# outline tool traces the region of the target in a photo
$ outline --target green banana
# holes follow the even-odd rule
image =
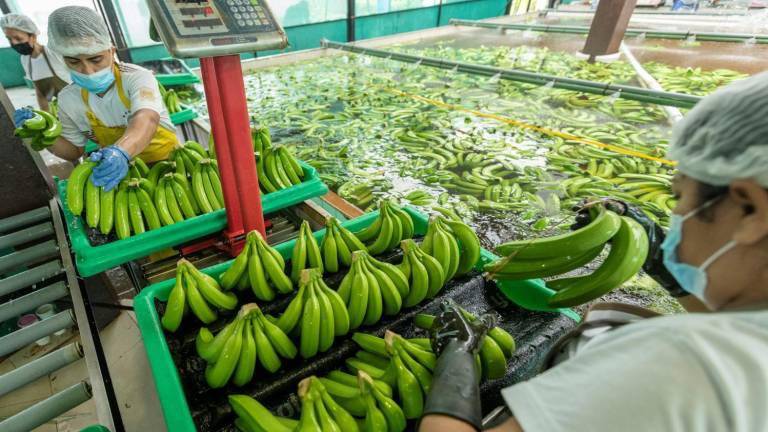
[[[258,359],[261,364],[268,372],[273,373],[280,369],[282,364],[280,358],[274,348],[264,331],[261,320],[252,320],[253,326],[252,326],[254,338],[258,355]]]
[[[548,300],[548,304],[553,307],[571,307],[599,297],[619,286],[638,272],[644,263],[648,253],[648,237],[642,226],[631,218],[620,216],[620,229],[612,241],[611,251],[606,259],[597,270],[590,275],[581,277],[574,280],[567,286],[562,288],[552,297]]]
[[[242,348],[243,342],[243,334],[244,322],[237,322],[235,331],[231,337],[227,340],[221,353],[216,362],[207,366],[205,370],[205,379],[209,386],[213,388],[221,388],[227,383],[236,369]]]
[[[83,211],[83,199],[85,191],[86,183],[91,176],[94,167],[98,164],[89,160],[75,167],[70,174],[67,183],[67,206],[74,216],[79,216]]]
[[[259,428],[262,430],[272,432],[291,432],[295,429],[283,425],[271,412],[258,402],[249,396],[243,395],[228,395],[229,402],[239,419],[241,419],[252,428]]]
[[[186,288],[187,298],[190,309],[204,324],[209,324],[218,318],[217,313],[213,310],[209,306],[198,290],[196,281],[184,271],[181,272],[177,271],[177,278],[182,277]]]
[[[532,240],[524,240],[504,243],[496,248],[499,254],[505,256],[513,255],[517,258],[524,259],[538,259],[562,255],[583,253],[594,249],[600,245],[605,243],[616,234],[621,224],[619,216],[612,212],[599,207],[597,211],[598,213],[588,225],[582,228],[562,235]]]
[[[246,320],[241,351],[232,379],[233,384],[240,387],[248,383],[252,380],[255,368],[255,364],[257,360],[257,349],[252,329],[253,323],[251,320]]]
[[[305,299],[301,321],[300,347],[299,351],[301,356],[306,359],[313,357],[317,354],[320,342],[320,326],[321,314],[319,301],[312,290],[308,288],[305,293],[306,301]],[[302,282],[305,282],[304,279],[310,279],[307,275],[308,271],[305,271],[302,275]],[[307,280],[307,284],[311,281]]]
[[[100,188],[94,185],[92,179],[86,183],[85,190],[86,220],[89,227],[95,228],[99,225],[100,211]]]
[[[186,307],[186,294],[181,279],[177,277],[174,286],[169,295],[164,314],[161,320],[161,324],[167,331],[174,332],[177,330],[181,323]]]
[[[326,352],[333,344],[335,337],[335,326],[334,311],[329,299],[315,281],[310,286],[319,303],[320,309],[320,331],[318,348],[320,352]]]

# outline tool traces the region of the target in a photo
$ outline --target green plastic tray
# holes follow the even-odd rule
[[[68,228],[67,230],[79,274],[84,277],[93,275],[135,259],[146,257],[152,253],[222,231],[227,223],[225,210],[222,209],[124,239],[114,241],[101,245],[92,245],[89,240],[81,217],[74,216],[66,205],[62,205],[65,218]],[[311,198],[324,195],[328,192],[328,188],[320,179],[315,169],[302,161],[298,161],[304,170],[305,181],[298,185],[261,196],[264,215],[299,203]],[[58,190],[62,204],[66,202],[66,179],[58,182]]]
[[[187,107],[183,105],[181,106],[185,109],[176,113],[170,115],[171,122],[175,125],[178,125],[194,119],[198,117],[198,115],[196,111],[190,107]]]
[[[159,83],[166,87],[199,83],[200,82],[199,78],[195,75],[186,63],[182,60],[170,57],[166,57],[155,61],[150,61],[149,63],[160,61],[161,62],[173,62],[178,64],[184,72],[173,74],[154,74]],[[147,67],[147,65],[139,63],[139,65],[143,67]],[[151,66],[150,69],[154,69]]]
[[[183,85],[195,84],[200,82],[199,78],[193,73],[189,72],[190,73],[174,74],[161,74],[155,75],[156,78],[163,86],[168,87],[174,86]]]
[[[155,305],[155,300],[166,301],[175,282],[175,278],[147,286],[134,300],[134,310],[147,354],[168,430],[176,432],[192,432],[196,430],[179,375],[170,353]],[[522,307],[537,310],[554,311],[546,306],[546,300],[555,293],[546,287],[542,280],[526,280],[524,281],[507,281],[505,295]],[[370,225],[378,215],[378,210],[341,224],[352,231],[358,231]],[[416,234],[425,234],[428,221],[427,217],[411,207],[404,207],[413,219]],[[203,269],[203,272],[217,278],[222,273],[231,266],[232,260]],[[275,245],[275,249],[287,260],[290,260],[295,240]],[[484,249],[475,268],[480,269],[487,263],[498,258],[492,253]],[[578,321],[579,315],[569,309],[556,309],[560,312]],[[325,234],[325,228],[314,233],[319,242]]]

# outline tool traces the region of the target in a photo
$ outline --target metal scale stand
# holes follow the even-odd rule
[[[264,0],[147,0],[151,15],[161,37],[171,54],[180,58],[200,58],[203,81],[224,195],[228,226],[220,238],[199,243],[186,249],[186,253],[212,246],[220,247],[232,255],[240,251],[244,243],[244,235],[252,230],[258,230],[266,237],[259,185],[250,133],[250,125],[239,53],[281,49],[287,46],[287,37]]]

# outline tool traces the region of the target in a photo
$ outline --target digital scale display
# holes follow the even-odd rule
[[[284,31],[276,21],[265,0],[148,0],[153,19],[163,40],[171,53],[178,57],[197,57],[221,55],[283,48],[288,44]]]

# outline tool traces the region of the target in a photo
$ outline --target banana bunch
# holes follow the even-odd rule
[[[391,316],[398,314],[409,295],[408,278],[394,265],[373,259],[365,250],[353,252],[351,269],[343,279],[338,289],[339,296],[349,313],[349,322],[350,328],[354,329],[362,325],[372,325],[378,322],[383,315]]]
[[[234,294],[223,292],[218,283],[214,278],[202,272],[186,259],[182,259],[177,262],[175,284],[170,292],[161,322],[164,328],[171,332],[175,332],[181,323],[188,307],[197,318],[205,324],[209,324],[218,318],[216,310],[232,310],[237,306],[238,300]]]
[[[280,253],[270,246],[262,236],[260,232],[254,230],[247,234],[245,247],[234,260],[232,264],[220,277],[221,286],[225,290],[230,290],[236,287],[241,291],[249,286],[258,300],[269,301],[275,299],[276,291],[286,295],[294,290],[292,280],[285,274],[285,262]]]
[[[191,174],[193,194],[202,213],[209,213],[224,208],[224,200],[222,187],[218,172],[217,165],[213,159],[204,158],[194,164]]]
[[[239,431],[246,432],[292,432],[297,430],[298,421],[291,419],[273,415],[269,410],[260,403],[251,397],[246,395],[237,394],[228,396],[229,403],[237,416],[235,421],[235,425]]]
[[[485,269],[496,280],[541,278],[563,274],[581,267],[594,260],[603,250],[607,242],[612,241],[609,255],[596,271],[589,275],[557,279],[547,282],[547,286],[558,291],[548,302],[551,307],[568,307],[578,305],[595,299],[616,288],[640,271],[648,252],[648,238],[642,226],[629,217],[619,216],[611,211],[599,207],[592,212],[593,219],[586,227],[560,235],[546,238],[508,242],[497,247],[497,252],[504,257],[486,265]]]
[[[204,159],[208,158],[208,154],[202,146],[202,145],[194,141],[187,141],[182,145],[178,145],[169,155],[168,160],[175,163],[174,167],[177,173],[186,177],[192,175],[195,165],[200,163]]]
[[[333,217],[329,217],[326,221],[326,232],[320,245],[320,249],[323,260],[325,272],[334,273],[339,271],[340,265],[348,267],[352,264],[352,253],[359,250],[367,250],[366,246],[352,233],[348,230],[340,225],[339,221]]]
[[[301,401],[301,415],[295,430],[303,432],[326,432],[330,431],[347,432],[358,432],[360,429],[353,416],[334,400],[326,389],[324,384],[315,375],[300,381],[298,388],[298,394]]]
[[[411,307],[416,305],[428,298],[432,298],[439,293],[448,279],[446,277],[446,270],[439,260],[424,252],[412,239],[402,241],[401,246],[403,253],[403,262],[397,267],[408,281],[409,291],[402,301],[405,307]]]
[[[500,327],[496,326],[488,330],[487,334],[483,339],[479,353],[483,379],[497,379],[505,376],[507,368],[507,361],[511,358],[514,353],[516,344],[513,337],[507,331]],[[431,329],[436,316],[421,313],[414,316],[414,324],[418,327],[427,330]],[[467,311],[462,309],[464,316],[471,321],[475,321],[477,317]]]
[[[263,154],[265,150],[272,148],[272,143],[269,128],[263,126],[251,128],[251,136],[253,147],[254,152],[258,153],[259,155]]]
[[[62,127],[61,123],[55,115],[43,110],[33,110],[33,117],[24,121],[20,127],[16,128],[14,134],[23,139],[29,139],[33,150],[37,151],[41,151],[49,147],[55,143],[61,133]]]
[[[647,216],[660,225],[664,226],[668,225],[668,216],[678,201],[674,199],[671,190],[671,176],[666,174],[640,174],[627,172],[608,178],[597,175],[586,177],[573,177],[563,180],[559,186],[570,200],[564,201],[563,206],[572,207],[584,198],[592,198],[613,197],[636,205],[642,209]],[[615,166],[618,162],[604,162],[608,166]]]
[[[671,191],[671,184],[672,176],[661,174],[649,175],[651,174],[631,174],[627,173],[610,180],[611,183],[616,184],[621,191],[633,198],[627,201],[640,203],[641,207],[645,203],[652,203],[660,209],[666,214],[670,214],[677,203]]]
[[[408,201],[411,205],[425,206],[429,206],[434,203],[434,197],[429,193],[423,190],[416,189],[410,192],[404,196],[404,199]]]
[[[382,200],[379,205],[379,217],[368,227],[354,234],[362,241],[371,243],[367,246],[369,252],[373,255],[377,255],[392,250],[404,239],[409,239],[413,237],[414,231],[413,221],[408,213],[398,206],[387,200]]]
[[[384,339],[361,333],[355,333],[353,340],[364,350],[357,353],[355,358],[347,358],[346,363],[349,368],[359,374],[363,373],[370,377],[384,382],[397,389],[398,398],[406,419],[415,419],[421,417],[425,398],[431,387],[433,372],[437,362],[437,357],[431,350],[428,339],[418,342],[404,338],[388,330]]]
[[[325,352],[332,346],[336,337],[347,334],[350,328],[350,317],[344,302],[341,297],[324,283],[321,272],[317,269],[307,269],[302,271],[297,294],[287,307],[276,323],[286,334],[296,329],[299,336],[299,352],[304,359],[313,357],[319,352]]]
[[[438,216],[430,218],[427,232],[421,245],[422,250],[439,261],[445,272],[445,282],[456,276],[462,276],[472,270],[480,258],[480,241],[474,230],[464,223],[458,220]]]
[[[326,376],[318,378],[324,386],[328,393],[338,404],[355,417],[364,418],[366,413],[366,404],[363,402],[359,384],[359,376],[347,373],[340,370],[335,370],[328,373]],[[373,384],[381,394],[391,399],[393,395],[393,390],[390,385],[382,381],[371,378]],[[358,353],[370,354],[363,350]]]
[[[231,380],[236,386],[243,386],[252,380],[257,360],[270,374],[276,372],[282,365],[281,358],[292,359],[297,356],[297,348],[287,335],[264,314],[255,303],[243,305],[233,321],[226,325],[215,337],[206,326],[200,329],[195,341],[197,354],[208,363],[205,372],[205,380],[211,388],[221,388]]]
[[[648,236],[643,227],[633,219],[621,215],[621,225],[617,233],[611,240],[611,248],[609,254],[597,270],[588,275],[557,279],[547,282],[547,286],[557,291],[555,295],[548,299],[548,304],[552,307],[570,307],[585,303],[598,298],[616,288],[637,274],[645,261],[648,253]]]
[[[300,227],[299,233],[292,252],[291,265],[291,278],[294,282],[298,283],[300,279],[302,271],[307,268],[318,269],[322,274],[324,270],[323,256],[319,247],[316,239],[313,234],[308,221],[304,220]]]
[[[593,218],[590,224],[577,230],[568,232],[557,236],[536,239],[512,241],[497,246],[496,252],[503,257],[485,266],[485,270],[498,279],[528,279],[554,276],[572,271],[590,262],[600,254],[606,243],[616,235],[621,225],[621,216],[600,206],[591,211]]]
[[[375,198],[372,186],[369,182],[362,182],[357,179],[344,182],[337,189],[337,194],[357,207],[361,209],[365,209],[372,204]]]
[[[147,231],[160,228],[162,225],[158,211],[155,206],[152,198],[155,194],[155,188],[146,178],[133,178],[120,184],[114,197],[114,225],[118,238],[123,239],[131,236],[131,231],[135,234],[141,234]],[[94,227],[96,222],[90,217],[89,197],[92,189],[99,188],[91,188],[92,182],[88,182],[86,186],[86,219],[89,226]],[[101,206],[102,218],[110,216],[111,200],[109,196],[113,191],[106,193],[102,191],[102,195],[106,195],[100,202],[105,203]],[[102,223],[102,232],[111,227],[111,223],[105,227]],[[96,211],[96,220],[100,211]]]
[[[700,68],[682,67],[673,67],[657,62],[648,62],[643,65],[659,82],[665,90],[675,92],[704,96],[714,91],[718,88],[733,81],[745,78],[749,76],[732,70],[724,69],[717,69],[709,71],[705,71]]]
[[[281,146],[265,148],[257,160],[257,171],[259,174],[259,180],[261,188],[267,193],[275,192],[301,183],[304,177],[304,172],[296,159],[287,147]]]
[[[181,105],[175,90],[171,89],[172,90],[167,90],[163,96],[163,100],[166,107],[170,115],[171,114],[177,113],[185,109]]]
[[[407,423],[406,417],[402,408],[390,397],[380,391],[370,376],[362,371],[358,373],[358,379],[360,390],[365,406],[365,413],[363,426],[363,430],[367,432],[401,432],[405,430]]]
[[[172,168],[158,179],[154,191],[154,204],[163,225],[165,226],[197,216],[199,212],[199,208],[197,202],[194,198],[190,185],[186,178],[177,173],[171,172]],[[118,230],[118,238],[126,238],[130,233],[122,233]],[[147,179],[148,183],[152,184],[152,179]],[[153,169],[159,164],[164,162],[158,162]]]

